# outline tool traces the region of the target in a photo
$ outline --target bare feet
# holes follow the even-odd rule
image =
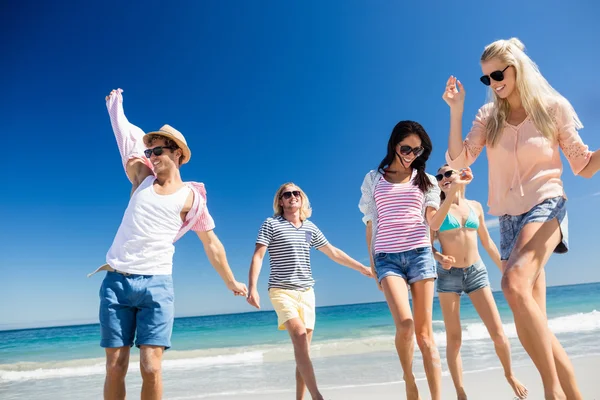
[[[407,400],[422,400],[419,396],[418,389],[414,376],[410,376],[412,377],[404,377],[405,385],[406,388]]]
[[[526,387],[522,384],[513,376],[508,376],[506,378],[508,382],[511,386],[515,394],[518,399],[526,399],[527,397],[528,391]]]

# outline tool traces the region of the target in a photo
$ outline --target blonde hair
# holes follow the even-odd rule
[[[288,182],[280,186],[275,195],[273,204],[273,208],[275,215],[279,216],[283,216],[284,211],[282,206],[280,204],[281,197],[285,189],[289,186],[293,186],[298,189],[301,194],[302,205],[300,209],[300,220],[303,221],[310,217],[312,213],[310,202],[307,196],[300,187],[296,185],[292,182]]]
[[[511,38],[507,40],[498,40],[486,46],[481,56],[481,63],[496,58],[507,65],[515,67],[516,86],[524,109],[542,135],[553,142],[556,140],[557,127],[550,110],[557,102],[564,103],[568,108],[574,120],[576,129],[581,129],[583,126],[571,104],[557,91],[548,83],[539,70],[537,66],[525,52],[525,45],[518,38]],[[509,113],[510,107],[507,99],[502,99],[490,88],[488,92],[488,100],[492,104],[491,112],[486,124],[487,144],[493,147],[498,141]]]

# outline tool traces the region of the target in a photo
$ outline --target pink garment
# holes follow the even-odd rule
[[[107,106],[112,126],[121,156],[123,166],[125,169],[129,160],[136,158],[141,159],[153,172],[153,166],[148,158],[143,154],[146,147],[143,142],[143,137],[145,133],[138,127],[130,123],[125,116],[122,103],[122,89],[118,89],[117,94],[110,96],[107,102]],[[204,184],[195,182],[184,182],[194,192],[194,198],[192,207],[174,241],[175,242],[190,230],[197,231],[208,231],[215,228],[214,221],[208,210],[206,192]]]
[[[414,185],[413,181],[416,175],[416,169],[409,182],[396,184],[390,183],[383,178],[379,180],[375,188],[374,196],[378,217],[378,230],[375,238],[374,253],[399,253],[422,247],[430,247],[429,228],[422,213],[425,196],[418,186]]]
[[[583,142],[576,129],[572,109],[565,101],[557,100],[549,110],[557,128],[556,141],[550,141],[539,132],[529,117],[516,127],[506,123],[497,144],[487,148],[488,164],[489,192],[488,205],[490,214],[497,216],[506,215],[520,215],[529,211],[536,205],[547,199],[565,195],[561,178],[563,168],[559,150],[560,145],[575,175],[580,173],[588,163],[592,153]],[[489,103],[480,108],[470,131],[464,141],[463,150],[457,158],[452,160],[446,151],[446,160],[454,170],[466,167],[473,163],[486,145],[486,123],[490,115],[492,104]]]

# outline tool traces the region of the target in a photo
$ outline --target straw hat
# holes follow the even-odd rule
[[[188,146],[185,138],[179,131],[167,124],[165,124],[157,131],[150,132],[143,136],[146,147],[151,145],[148,139],[152,135],[159,135],[169,139],[173,141],[181,148],[184,158],[182,164],[188,163],[191,158],[191,151]]]

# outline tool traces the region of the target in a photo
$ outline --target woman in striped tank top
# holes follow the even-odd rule
[[[367,174],[361,187],[362,195],[359,206],[364,215],[363,220],[367,226],[366,237],[371,259],[371,267],[384,294],[396,326],[395,344],[404,374],[407,395],[407,399],[416,400],[419,396],[412,367],[414,349],[413,338],[415,334],[421,351],[432,400],[441,400],[441,361],[433,338],[432,313],[435,280],[437,275],[431,247],[429,229],[438,230],[448,211],[449,201],[440,208],[440,191],[434,177],[425,172],[426,162],[432,150],[431,139],[419,123],[411,121],[400,121],[393,130],[387,146],[387,154],[376,171],[371,171]],[[455,181],[454,185],[465,185],[470,179],[470,170],[466,175]],[[409,285],[414,307],[411,313],[408,295]]]

